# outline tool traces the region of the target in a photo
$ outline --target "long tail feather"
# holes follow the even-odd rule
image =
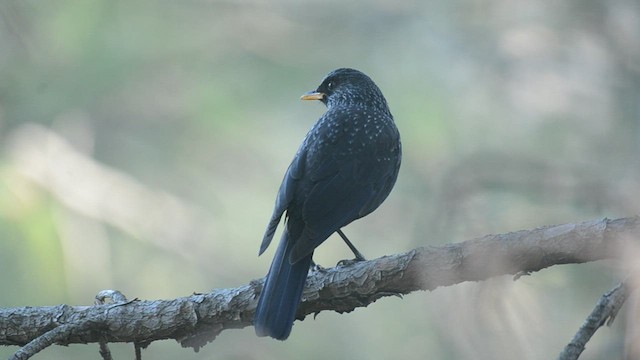
[[[285,340],[289,335],[293,325],[312,258],[312,253],[293,264],[289,262],[291,252],[293,247],[290,243],[287,229],[285,230],[267,275],[265,284],[260,297],[256,311],[254,321],[255,331],[258,336],[270,336],[276,339]]]

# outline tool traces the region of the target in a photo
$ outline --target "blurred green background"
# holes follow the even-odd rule
[[[307,130],[325,110],[320,103],[299,102],[299,95],[316,87],[325,74],[337,67],[354,67],[370,75],[385,93],[403,138],[404,158],[397,186],[381,209],[345,229],[366,257],[373,257],[480,236],[546,225],[639,214],[640,186],[640,4],[633,0],[539,2],[501,1],[181,1],[50,1],[2,0],[0,10],[0,307],[91,304],[98,290],[118,289],[130,298],[169,299],[217,288],[241,286],[266,274],[274,249],[258,259],[257,252],[283,174]],[[347,315],[325,312],[296,324],[287,342],[255,337],[253,328],[227,331],[197,354],[173,341],[154,342],[142,355],[149,359],[425,359],[553,359],[573,335],[600,296],[625,274],[616,263],[556,266],[515,282],[506,277],[407,295],[405,299],[387,298]],[[621,358],[635,318],[625,309],[612,328],[601,330],[589,345],[583,359]],[[47,348],[34,359],[99,359],[97,344]],[[316,261],[327,267],[351,255],[341,241],[330,240],[317,252]],[[131,344],[112,344],[115,358],[133,358]],[[18,348],[5,347],[0,352],[5,359]]]

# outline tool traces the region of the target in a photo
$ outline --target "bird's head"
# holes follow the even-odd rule
[[[325,104],[329,109],[335,106],[369,106],[378,107],[388,112],[387,104],[385,99],[377,85],[366,75],[358,70],[347,68],[340,68],[329,73],[323,80],[318,88],[305,94],[300,98],[303,100],[319,100]]]

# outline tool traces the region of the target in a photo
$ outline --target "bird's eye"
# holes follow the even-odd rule
[[[329,82],[327,85],[327,89],[329,90],[333,90],[335,86],[335,83],[333,82]]]

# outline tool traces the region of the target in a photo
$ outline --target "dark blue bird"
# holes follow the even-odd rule
[[[282,340],[286,339],[291,331],[315,248],[336,231],[344,238],[348,245],[352,247],[340,229],[353,221],[371,213],[386,199],[396,181],[401,161],[401,149],[400,136],[383,95],[374,82],[366,75],[354,69],[340,68],[328,74],[317,89],[302,96],[302,100],[319,100],[327,106],[327,110],[307,134],[286,173],[278,193],[274,211],[264,236],[259,253],[263,253],[269,245],[281,218],[285,214],[285,228],[267,276],[256,311],[254,321],[257,336],[269,336]],[[362,256],[355,251],[357,259]]]

